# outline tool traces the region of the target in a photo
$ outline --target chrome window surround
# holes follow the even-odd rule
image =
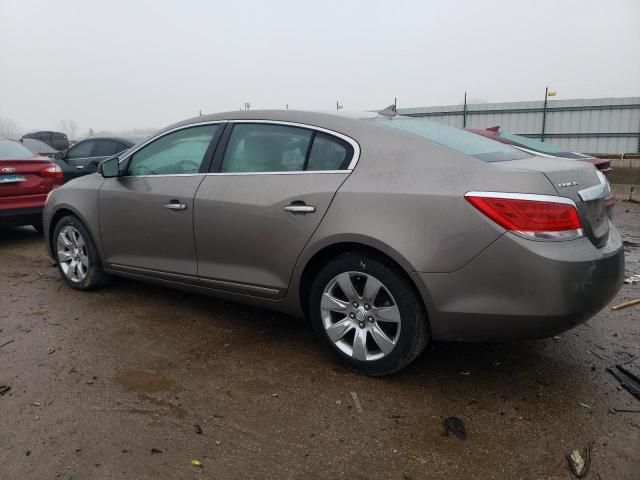
[[[148,175],[123,175],[127,177],[143,178],[154,177],[202,176],[214,176],[279,175],[322,174],[351,173],[355,167],[360,157],[360,147],[357,141],[345,135],[335,131],[311,125],[293,122],[270,120],[253,120],[235,119],[233,120],[222,120],[199,122],[180,126],[153,137],[128,152],[126,156],[119,160],[120,165],[126,161],[138,151],[158,139],[171,133],[188,128],[213,124],[240,123],[256,123],[271,124],[304,128],[311,130],[318,131],[341,139],[350,144],[353,149],[353,155],[351,161],[346,169],[342,170],[316,170],[294,171],[244,172],[219,172],[176,174]]]
[[[570,198],[555,196],[551,195],[535,194],[510,193],[506,192],[478,192],[472,191],[465,193],[465,197],[473,196],[477,197],[492,198],[514,199],[565,204],[573,206],[578,211],[576,203]],[[576,229],[559,231],[549,231],[539,232],[529,231],[507,230],[507,231],[526,239],[530,240],[545,241],[562,241],[573,240],[584,237],[584,231],[581,227]]]

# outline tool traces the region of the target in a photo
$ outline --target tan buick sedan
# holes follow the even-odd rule
[[[348,368],[374,376],[396,372],[416,358],[430,340],[502,340],[546,337],[568,329],[596,314],[618,292],[625,264],[620,237],[606,214],[604,199],[609,192],[608,182],[590,163],[537,157],[489,139],[429,121],[398,116],[392,111],[343,116],[297,111],[245,111],[198,117],[169,127],[125,153],[102,163],[98,173],[71,181],[50,194],[44,212],[45,242],[67,285],[82,291],[104,285],[113,274],[266,307],[310,319],[321,339]]]

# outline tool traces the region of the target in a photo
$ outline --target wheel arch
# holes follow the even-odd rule
[[[410,266],[409,262],[396,252],[390,249],[375,245],[362,239],[354,239],[349,241],[344,240],[326,244],[316,249],[313,253],[309,254],[299,275],[298,288],[297,294],[300,307],[304,316],[308,319],[309,299],[310,290],[315,276],[326,262],[342,254],[350,252],[361,252],[383,260],[388,263],[401,273],[413,288],[421,302],[429,322],[429,312],[428,303],[425,299],[425,286],[416,284],[414,277],[409,273],[415,270]]]
[[[50,255],[55,261],[56,259],[54,245],[55,238],[54,237],[54,233],[56,226],[60,219],[66,216],[74,216],[81,222],[89,234],[93,243],[96,246],[101,262],[103,257],[100,244],[96,240],[96,236],[89,225],[78,211],[72,207],[67,205],[60,205],[55,211],[50,218],[47,230],[47,248]]]

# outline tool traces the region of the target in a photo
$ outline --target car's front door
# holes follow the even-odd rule
[[[120,177],[106,179],[99,193],[99,209],[100,229],[105,259],[110,268],[144,275],[173,276],[178,280],[195,281],[197,267],[193,231],[193,201],[195,193],[207,170],[222,128],[224,124],[217,123],[184,128],[170,132],[150,142],[126,157],[121,163],[122,173]]]
[[[199,277],[204,286],[265,297],[279,297],[285,294],[298,256],[319,224],[339,187],[349,174],[351,161],[357,152],[357,142],[309,127],[263,122],[230,122],[214,162],[214,173],[207,175],[196,193],[194,212],[194,221]]]

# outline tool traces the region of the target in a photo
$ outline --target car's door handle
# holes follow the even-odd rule
[[[174,211],[178,211],[187,209],[187,205],[181,203],[177,200],[173,200],[168,203],[164,205],[164,207],[170,210]]]
[[[313,213],[316,211],[316,207],[311,205],[307,205],[303,203],[293,203],[285,207],[284,206],[284,210],[292,213],[303,213],[301,214]]]

